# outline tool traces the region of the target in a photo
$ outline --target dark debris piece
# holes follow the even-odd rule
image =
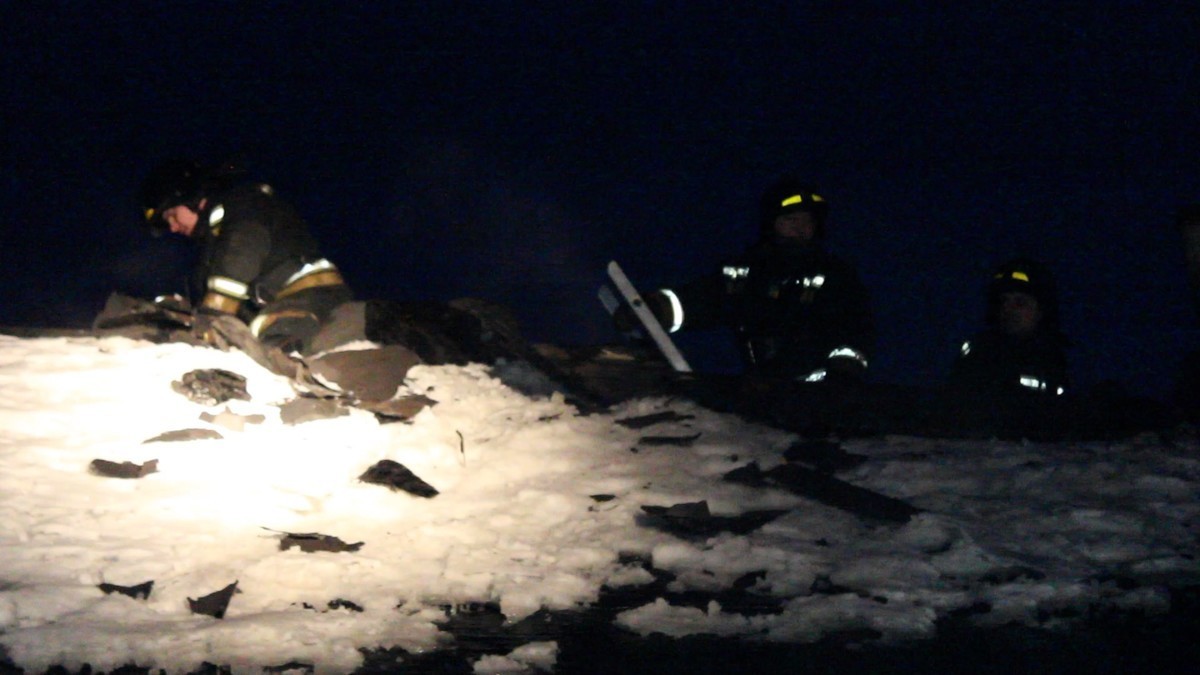
[[[237,590],[237,580],[222,589],[197,599],[187,598],[189,607],[193,613],[211,616],[218,619],[222,619],[234,594]]]
[[[869,459],[864,455],[856,454],[847,452],[836,442],[825,440],[811,440],[798,442],[785,450],[784,457],[786,461],[806,464],[824,473],[831,473],[856,467]]]
[[[734,580],[731,586],[733,590],[743,591],[752,587],[761,581],[766,579],[767,574],[767,570],[755,570],[744,574]]]
[[[151,580],[132,586],[124,586],[107,583],[102,583],[98,584],[98,588],[107,595],[115,592],[135,599],[147,599],[150,595],[154,582],[155,581]]]
[[[610,501],[616,498],[615,495],[609,494],[592,494],[594,495],[589,495],[591,499],[597,502],[601,503]]]
[[[379,401],[364,400],[358,402],[355,406],[374,413],[385,421],[403,421],[411,419],[424,409],[436,405],[437,401],[420,394],[414,394],[401,397]]]
[[[415,475],[406,467],[399,463],[392,460],[384,459],[369,468],[365,473],[360,476],[359,480],[367,483],[383,485],[395,490],[403,491],[420,497],[431,498],[439,494],[438,490]]]
[[[810,587],[810,593],[816,595],[838,595],[854,593],[855,591],[848,587],[836,584],[832,582],[828,575],[817,575]]]
[[[306,602],[302,602],[301,605],[304,609],[324,613],[329,611],[346,610],[357,613],[365,611],[362,606],[352,601],[339,598],[337,598],[326,603],[326,609],[319,609],[315,606]]]
[[[196,440],[219,439],[224,438],[220,433],[211,429],[191,428],[189,429],[173,430],[143,441],[143,444],[158,442],[174,442]]]
[[[267,673],[294,673],[301,672],[310,674],[315,672],[315,667],[312,663],[297,661],[293,661],[275,666],[264,666],[263,671]]]
[[[157,460],[153,459],[141,464],[126,461],[119,463],[101,459],[94,459],[89,466],[89,471],[94,474],[105,477],[128,479],[137,479],[157,471]]]
[[[727,472],[723,477],[724,480],[752,487],[769,487],[771,484],[756,462],[752,462]]]
[[[316,420],[327,419],[350,415],[349,411],[335,399],[301,397],[289,401],[280,406],[280,417],[283,424],[291,426]]]
[[[683,414],[668,410],[661,412],[615,420],[616,423],[631,429],[641,429],[661,423],[682,421],[694,419],[694,415]]]
[[[646,436],[639,438],[638,445],[653,446],[689,446],[702,435],[699,432],[694,434],[685,436]]]
[[[787,510],[773,510],[751,511],[735,516],[715,516],[710,513],[706,501],[690,503],[680,503],[669,507],[655,506],[641,506],[646,517],[641,520],[640,524],[680,535],[711,536],[724,532],[731,532],[737,534],[745,534],[753,531],[784,514]]]
[[[335,610],[345,609],[352,612],[359,613],[364,612],[364,607],[352,601],[339,598],[327,602],[328,609]]]
[[[865,519],[893,523],[906,523],[921,510],[904,501],[858,486],[806,467],[795,464],[784,464],[764,472],[753,462],[748,465],[731,471],[724,475],[725,480],[755,487],[776,487],[839,509],[847,511]]]
[[[250,401],[250,396],[246,388],[246,377],[226,370],[213,368],[189,371],[182,376],[181,380],[172,382],[172,389],[193,401],[208,406],[216,405],[234,399]]]
[[[301,551],[307,553],[324,551],[331,552],[356,552],[363,546],[364,542],[349,544],[334,536],[316,533],[285,533],[280,542],[280,550],[285,551],[297,546]]]
[[[997,585],[1014,582],[1021,579],[1025,579],[1035,581],[1039,581],[1045,578],[1046,574],[1040,570],[1029,566],[1021,565],[1007,566],[1009,567],[998,568],[990,571],[981,576],[979,580],[984,583]]]

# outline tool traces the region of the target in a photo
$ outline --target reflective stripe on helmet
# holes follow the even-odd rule
[[[780,206],[782,208],[804,203],[805,201],[814,202],[823,202],[824,200],[820,195],[813,193],[806,194],[796,194],[786,197],[781,201]]]

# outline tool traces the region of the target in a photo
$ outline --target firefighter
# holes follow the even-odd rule
[[[851,265],[823,249],[829,204],[819,192],[794,179],[786,178],[769,187],[760,201],[758,241],[715,273],[678,288],[663,288],[645,295],[644,300],[669,332],[724,326],[734,329],[747,374],[780,377],[802,382],[860,381],[867,371],[874,333],[868,292]],[[614,316],[618,330],[628,330],[637,320],[624,308]]]
[[[990,395],[1021,395],[1059,397],[1066,394],[1070,385],[1066,352],[1068,342],[1059,329],[1057,296],[1053,279],[1043,264],[1024,258],[1018,258],[1006,262],[994,270],[986,292],[986,328],[964,343],[951,371],[949,382],[952,389]]]
[[[246,322],[255,336],[266,345],[303,353],[335,308],[352,299],[352,294],[335,265],[324,258],[304,219],[266,184],[239,181],[241,172],[230,167],[208,167],[191,160],[168,160],[154,168],[143,183],[140,196],[145,222],[155,234],[170,233],[186,237],[204,246],[195,280],[203,295],[195,313],[195,333],[206,338],[212,317],[231,314]]]

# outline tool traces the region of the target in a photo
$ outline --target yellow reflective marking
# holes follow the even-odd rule
[[[1020,271],[1016,271],[1011,274],[1012,278],[1022,281],[1028,282],[1029,278],[1026,273]]]
[[[156,214],[156,209],[152,208],[147,208],[144,212],[145,219],[148,221],[153,220]]]
[[[781,202],[780,206],[785,207],[802,203],[806,200],[805,194],[797,194],[786,198]],[[814,194],[809,194],[807,197],[807,201],[818,202],[823,202],[824,200],[820,195]]]

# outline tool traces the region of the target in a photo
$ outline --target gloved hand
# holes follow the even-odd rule
[[[200,343],[216,347],[224,351],[228,349],[228,345],[216,329],[214,324],[221,314],[210,311],[199,310],[192,317],[191,335]]]
[[[153,304],[160,309],[165,311],[172,312],[191,313],[193,309],[189,300],[178,293],[167,295],[160,295],[154,298]]]

